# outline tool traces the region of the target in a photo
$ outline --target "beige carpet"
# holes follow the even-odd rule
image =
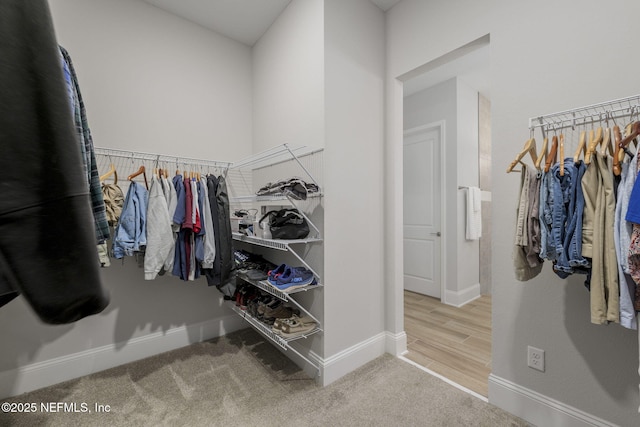
[[[221,338],[197,344],[12,398],[5,402],[37,403],[37,413],[8,414],[0,412],[0,426],[287,426],[527,426],[524,422],[497,408],[465,393],[399,359],[389,356],[380,357],[325,388],[319,387],[283,355],[253,330],[246,329]],[[63,412],[45,414],[40,409],[40,402],[74,402],[78,411],[86,409],[92,412]],[[110,412],[95,413],[95,404],[110,405]]]

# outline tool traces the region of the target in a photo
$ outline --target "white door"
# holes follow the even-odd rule
[[[404,250],[404,289],[441,299],[440,263],[441,251],[440,243],[441,237],[440,220],[441,204],[441,174],[440,170],[441,126],[434,126],[417,130],[410,130],[405,133],[403,147],[404,164],[403,169],[404,189],[403,216],[404,234],[403,238]]]

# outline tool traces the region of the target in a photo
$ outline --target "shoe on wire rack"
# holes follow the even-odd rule
[[[281,324],[281,330],[280,335],[286,338],[291,338],[300,336],[310,332],[314,330],[318,325],[313,321],[302,321],[302,319],[290,319],[289,322]]]
[[[268,271],[268,277],[269,282],[277,280],[275,279],[284,273],[285,273],[286,269],[289,268],[286,264],[280,264],[276,269]]]
[[[277,334],[281,334],[283,326],[289,324],[293,322],[301,322],[306,323],[313,322],[313,319],[309,316],[300,317],[295,314],[288,318],[284,318],[276,319],[272,327],[272,331]]]
[[[303,267],[295,267],[297,268],[286,267],[284,273],[281,275],[276,277],[275,280],[271,280],[268,282],[280,290],[284,290],[293,287],[299,287],[309,285],[313,283],[315,279],[314,274],[309,270]]]

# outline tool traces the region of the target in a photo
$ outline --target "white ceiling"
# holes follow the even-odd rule
[[[292,0],[143,0],[146,2],[173,14],[198,24],[230,38],[245,44],[251,47],[263,35]]]
[[[253,46],[268,29],[292,0],[142,0],[168,12],[198,24],[249,46]],[[385,12],[401,0],[370,0]]]

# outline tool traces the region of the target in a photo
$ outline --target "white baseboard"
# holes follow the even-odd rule
[[[311,354],[314,361],[320,367],[321,375],[320,382],[322,386],[326,386],[352,371],[384,354],[387,342],[387,332],[382,332],[370,338],[331,356],[325,359],[320,358],[317,354]],[[406,345],[406,336],[405,338],[405,347]]]
[[[480,285],[481,284],[477,283],[467,288],[460,291],[445,290],[445,298],[443,302],[450,305],[457,307],[461,307],[466,304],[480,297],[481,295],[480,289]]]
[[[490,374],[488,383],[489,397],[489,403],[501,408],[535,425],[542,426],[575,427],[598,426],[614,427],[616,425],[544,395],[494,375]]]
[[[224,335],[243,328],[247,326],[243,319],[234,314],[191,325],[183,326],[130,339],[125,343],[116,343],[67,355],[1,372],[0,373],[0,399],[10,397],[97,372],[144,358]]]
[[[385,344],[386,352],[395,356],[401,356],[407,352],[407,336],[405,331],[398,333],[394,334],[388,331],[385,334],[386,346]]]

